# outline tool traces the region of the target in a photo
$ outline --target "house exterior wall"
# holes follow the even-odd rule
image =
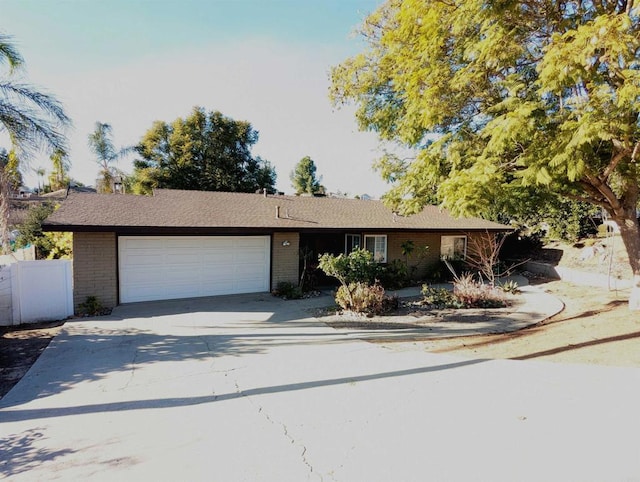
[[[274,290],[279,282],[290,282],[297,285],[299,276],[299,243],[300,237],[298,232],[275,232],[272,237],[271,284],[271,289]],[[282,246],[285,241],[289,243],[287,246]]]
[[[117,305],[118,299],[117,274],[117,247],[116,234],[112,232],[95,233],[75,232],[73,236],[73,256],[74,308],[77,312],[79,304],[85,302],[88,296],[95,296],[104,307],[113,307]]]
[[[440,246],[442,233],[432,233],[404,232],[402,233],[391,233],[387,235],[387,255],[389,262],[398,259],[405,262],[405,257],[402,253],[402,244],[409,240],[413,241],[414,245],[414,251],[409,257],[409,267],[416,267],[415,277],[419,278],[424,278],[431,266],[437,265],[440,259]],[[429,247],[426,251],[422,251],[425,246]]]

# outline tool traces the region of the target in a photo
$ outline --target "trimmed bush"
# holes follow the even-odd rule
[[[341,308],[345,310],[370,315],[379,315],[393,310],[398,307],[398,298],[386,296],[384,288],[378,284],[370,285],[360,282],[345,285],[340,286],[336,293],[336,301]]]

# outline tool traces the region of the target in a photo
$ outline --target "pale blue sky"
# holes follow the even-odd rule
[[[379,154],[374,134],[357,132],[352,108],[334,110],[327,98],[329,69],[363,47],[352,31],[382,2],[375,0],[241,0],[231,1],[177,0],[116,1],[1,0],[0,30],[12,35],[27,63],[27,80],[59,97],[75,123],[70,138],[72,175],[84,183],[93,184],[97,170],[85,142],[96,120],[113,125],[116,146],[136,143],[154,120],[170,121],[188,114],[194,105],[221,112],[236,119],[250,121],[261,137],[253,152],[270,161],[277,169],[279,189],[291,193],[289,174],[296,162],[307,154],[313,158],[328,190],[359,194],[366,192],[378,196],[386,190],[377,173],[371,172],[371,163]],[[47,158],[32,160],[29,166],[50,168]],[[132,170],[127,161],[118,166],[127,171]]]

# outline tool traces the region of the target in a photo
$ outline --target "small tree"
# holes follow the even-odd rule
[[[54,191],[66,188],[70,182],[68,172],[70,168],[70,164],[67,153],[61,149],[56,149],[50,157],[53,169],[49,176],[49,181],[51,190]]]
[[[71,250],[59,249],[56,245],[56,239],[52,237],[48,237],[42,230],[42,223],[54,210],[54,206],[49,203],[43,204],[31,207],[28,212],[25,220],[19,227],[19,235],[16,240],[16,247],[21,248],[32,244],[36,249],[36,259],[43,259],[48,258],[52,250],[59,251],[66,253]]]
[[[328,275],[336,278],[347,293],[346,295],[352,305],[355,305],[353,297],[354,284],[363,283],[371,286],[375,281],[379,272],[379,265],[375,261],[372,253],[364,249],[355,249],[348,255],[341,254],[337,256],[326,253],[319,257],[319,268]]]
[[[316,166],[313,160],[309,156],[305,156],[296,164],[294,171],[291,172],[290,177],[296,195],[305,194],[320,194],[325,192],[325,188],[320,183],[321,178],[319,179],[316,178]]]
[[[465,261],[472,269],[477,270],[480,274],[486,278],[491,286],[495,286],[497,279],[501,277],[506,276],[517,266],[521,263],[502,268],[499,257],[502,246],[506,238],[506,236],[486,231],[486,232],[469,237],[467,248],[467,256]]]

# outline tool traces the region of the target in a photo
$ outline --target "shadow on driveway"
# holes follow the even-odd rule
[[[226,394],[179,398],[139,400],[57,408],[13,410],[3,412],[2,417],[5,422],[12,422],[45,418],[117,411],[183,407],[232,400],[237,398],[254,396],[346,384],[427,373],[453,369],[476,364],[486,361],[481,359],[471,359],[441,365],[421,367],[388,372],[296,383],[248,389]]]

